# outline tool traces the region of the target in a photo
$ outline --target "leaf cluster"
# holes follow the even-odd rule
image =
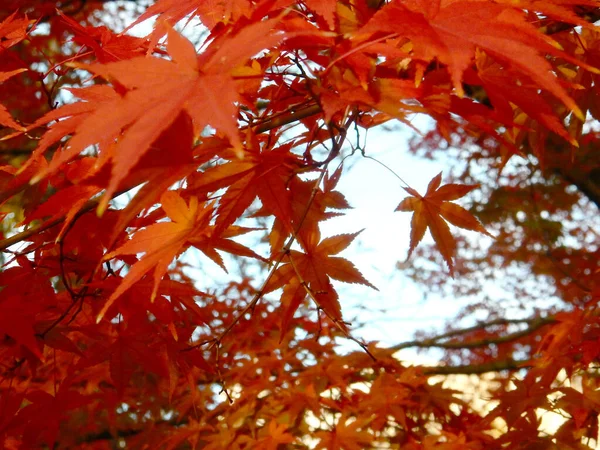
[[[591,448],[598,434],[598,237],[596,229],[579,216],[600,203],[598,144],[600,35],[594,23],[600,15],[596,0],[406,1],[316,0],[247,1],[157,0],[120,33],[111,25],[109,2],[8,1],[0,5],[0,186],[3,264],[0,274],[0,443],[5,448],[307,448],[354,449],[384,446],[407,449]],[[442,173],[432,179],[424,195],[402,181],[407,198],[399,200],[397,211],[412,212],[409,251],[446,264],[429,272],[404,263],[416,279],[441,287],[453,275],[460,293],[486,293],[476,282],[506,267],[524,266],[510,293],[522,305],[527,299],[527,275],[545,279],[562,304],[544,312],[531,308],[530,317],[511,319],[509,306],[486,301],[471,306],[460,319],[487,316],[490,320],[388,348],[357,339],[345,317],[339,282],[375,288],[343,254],[361,232],[323,236],[323,223],[351,207],[339,187],[347,158],[371,157],[361,139],[368,129],[396,120],[409,125],[416,114],[432,118],[435,129],[419,140],[420,150],[456,149],[456,158],[465,168],[456,181],[442,185]],[[484,389],[496,406],[482,411],[434,375],[497,373]],[[394,352],[409,347],[446,349],[443,367],[412,367],[401,363]],[[233,273],[202,292],[190,269],[207,278],[212,265]],[[549,435],[544,431],[539,411],[561,413],[567,420]],[[451,230],[448,224],[494,238],[480,246]],[[471,211],[455,203],[469,193],[481,196]],[[353,340],[361,349],[341,355],[340,338]],[[199,27],[204,30],[199,39],[188,38],[178,30]],[[127,34],[134,25],[148,25],[147,37]],[[429,229],[435,248],[417,247]]]

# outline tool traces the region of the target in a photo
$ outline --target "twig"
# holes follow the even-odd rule
[[[516,371],[524,369],[528,369],[532,367],[530,361],[526,360],[510,360],[493,361],[488,363],[463,365],[457,366],[445,366],[429,367],[423,368],[423,374],[430,375],[455,375],[462,374],[466,375],[475,374],[481,374],[493,372],[510,371]]]
[[[254,127],[254,132],[260,134],[302,119],[319,113],[322,111],[318,104],[309,104],[297,109],[295,108],[281,115],[269,118],[264,122]]]
[[[318,105],[310,105],[299,109],[292,109],[287,113],[272,119],[254,128],[254,133],[262,133],[267,132],[273,129],[320,112],[321,110]],[[58,225],[64,221],[65,216],[61,216],[44,223],[37,227],[28,229],[0,241],[0,252],[11,246],[23,241],[36,234]],[[98,205],[99,201],[94,199],[85,203],[78,214],[84,213],[93,209]],[[144,182],[142,182],[118,192],[114,194],[112,199],[138,186]],[[10,194],[14,195],[26,187],[24,186],[17,190],[13,190]],[[247,126],[240,129],[243,130],[248,128]]]
[[[542,327],[557,321],[551,316],[551,317],[527,319],[499,319],[479,324],[466,328],[458,330],[454,330],[425,340],[415,340],[397,344],[388,348],[395,351],[409,348],[447,348],[445,349],[476,348],[492,344],[510,342],[518,339],[532,333]],[[513,324],[520,324],[525,322],[530,326],[520,331],[496,338],[488,338],[470,342],[438,342],[442,340],[467,334],[494,326]]]
[[[293,232],[284,245],[281,251],[273,263],[273,265],[262,284],[260,288],[255,294],[250,301],[225,329],[219,335],[211,345],[210,348],[220,344],[222,340],[240,320],[244,315],[253,309],[258,302],[264,295],[266,287],[281,263],[286,254],[288,254],[307,216],[316,195],[319,186],[324,178],[326,171],[326,167],[321,170],[320,176],[315,181],[311,194],[306,204],[302,215]],[[341,133],[339,137],[340,143],[335,143],[331,151],[336,151],[336,146],[341,146],[341,142],[345,139],[345,133]],[[351,117],[345,126],[345,130],[353,122]]]
[[[366,344],[353,337],[345,327],[345,323],[331,314],[328,310],[323,307],[313,291],[308,284],[303,278],[292,258],[291,254],[288,250],[287,256],[291,266],[293,269],[299,282],[303,287],[308,295],[315,304],[317,308],[317,311],[323,311],[326,315],[343,334],[346,338],[358,344],[369,356],[374,361],[378,361],[369,350]]]

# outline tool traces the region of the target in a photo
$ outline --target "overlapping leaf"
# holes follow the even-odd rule
[[[31,22],[27,17],[19,17],[15,11],[14,13],[4,19],[0,24],[0,52],[13,46],[22,41],[27,36],[27,29]]]
[[[0,104],[0,125],[4,126],[18,130],[24,130],[24,127],[19,124],[15,121],[6,107]],[[8,72],[0,72],[0,83],[6,80],[15,75],[26,71],[26,69],[18,69]]]
[[[52,84],[78,83],[80,74],[54,64],[72,57],[95,57],[101,65],[82,66],[112,83],[72,91],[83,101],[55,110],[35,125],[51,124],[39,143],[35,131],[2,146],[3,160],[12,152],[39,147],[26,170],[4,166],[0,196],[22,206],[28,228],[3,240],[4,249],[22,241],[1,256],[12,265],[0,274],[0,375],[0,447],[45,448],[103,444],[111,436],[134,447],[277,448],[309,442],[320,447],[358,449],[389,445],[422,448],[489,448],[539,445],[540,437],[559,448],[578,448],[597,436],[597,402],[583,402],[597,391],[597,377],[585,370],[598,359],[596,250],[585,237],[576,251],[553,249],[553,262],[526,244],[516,254],[504,246],[499,257],[504,264],[527,262],[535,273],[557,278],[556,291],[572,310],[556,318],[565,327],[539,331],[506,343],[503,325],[453,336],[449,344],[477,344],[478,337],[499,345],[460,352],[469,365],[425,368],[480,371],[486,367],[522,368],[526,382],[509,392],[493,391],[500,407],[489,415],[474,413],[451,390],[429,381],[420,368],[406,369],[393,357],[393,349],[369,348],[377,358],[375,365],[364,352],[333,357],[337,341],[308,313],[291,320],[308,295],[343,330],[340,302],[332,280],[369,284],[349,261],[337,256],[356,235],[320,239],[322,223],[348,204],[334,188],[342,169],[318,183],[302,174],[327,170],[320,148],[345,135],[346,118],[369,127],[410,112],[429,112],[438,126],[424,143],[433,148],[441,138],[469,144],[470,162],[486,167],[492,138],[506,146],[552,147],[568,165],[567,179],[583,192],[594,187],[596,135],[583,130],[584,117],[568,117],[556,86],[573,96],[581,110],[598,118],[596,73],[580,70],[535,29],[551,29],[559,20],[588,27],[552,35],[570,54],[597,66],[598,40],[583,16],[597,17],[597,0],[343,0],[158,0],[145,16],[160,15],[150,43],[98,28],[79,27],[97,2],[62,2],[76,41],[94,52],[62,54],[69,45],[63,38],[64,20],[54,20],[56,0],[4,0],[0,17],[6,17],[6,3],[44,18],[44,30],[8,54],[29,61],[26,65],[8,64],[0,81],[22,66],[31,72],[10,82],[35,81],[6,102],[18,120],[30,122],[54,103]],[[282,260],[265,289],[256,290],[263,278],[254,266],[239,280],[215,286],[215,296],[202,295],[182,267],[192,260],[172,262],[191,245],[223,267],[220,251],[258,257],[232,239],[249,230],[232,225],[258,200],[263,204],[256,216],[270,224],[271,261]],[[455,244],[446,222],[484,233],[474,218],[453,203],[473,186],[443,185],[438,175],[423,197],[411,189],[399,209],[414,212],[411,253],[428,228],[451,268]],[[120,201],[103,216],[77,213],[80,205],[110,184],[110,189],[142,186],[126,207]],[[197,15],[211,30],[200,55],[170,30],[168,24]],[[532,198],[550,216],[575,201],[554,176]],[[581,374],[582,392],[548,401],[559,370]],[[572,416],[551,436],[541,436],[537,411],[554,407]],[[246,64],[249,57],[284,38],[311,29],[323,39],[294,39]],[[275,288],[283,288],[280,312],[258,299]],[[35,225],[44,216],[65,224],[60,246],[54,243],[60,228]],[[561,147],[572,136],[584,149],[570,160]],[[98,264],[115,242],[119,248],[109,254],[130,266],[115,273],[122,263]],[[232,407],[220,403],[215,381],[236,397]],[[541,232],[522,222],[524,239],[538,243]],[[509,424],[510,431],[497,433],[490,420],[497,416]],[[23,190],[33,173],[50,175],[44,182]],[[521,366],[511,358],[516,354],[531,355],[537,349],[539,356]],[[198,136],[208,123],[221,136]],[[153,45],[169,33],[167,52]],[[306,414],[327,419],[312,427]],[[307,128],[283,129],[282,124],[301,123]],[[27,25],[22,22],[15,38],[26,36]],[[157,49],[158,61],[140,55]],[[464,82],[470,98],[458,98]],[[484,143],[486,153],[474,150],[473,143]],[[93,323],[102,307],[106,320]],[[238,117],[249,126],[239,134]],[[369,384],[369,390],[355,389],[361,381]],[[35,75],[54,67],[46,79]],[[282,331],[282,343],[277,347],[277,329]],[[580,310],[591,320],[577,320]],[[570,135],[561,128],[568,119]]]
[[[73,135],[62,152],[57,153],[47,170],[39,174],[38,179],[59,169],[62,165],[90,146],[100,144],[101,150],[109,153],[103,159],[112,161],[112,174],[105,196],[104,206],[121,182],[164,130],[168,128],[183,110],[192,118],[196,137],[209,125],[227,137],[240,156],[242,146],[236,118],[238,94],[232,74],[233,70],[259,51],[280,41],[284,37],[282,33],[272,33],[274,21],[264,21],[247,28],[236,36],[218,43],[217,48],[207,50],[209,56],[201,61],[192,44],[172,29],[168,34],[168,52],[172,60],[141,57],[105,64],[79,66],[113,82],[119,94],[106,87],[92,87],[75,93],[89,102],[65,106],[50,113],[36,123],[33,127],[60,119],[46,134],[36,152],[35,157],[69,133]]]
[[[84,46],[93,51],[96,56],[98,62],[103,63],[112,62],[144,55],[148,50],[148,42],[144,39],[123,34],[118,34],[105,27],[101,27],[83,26],[72,18],[64,14],[60,13],[61,18],[74,34],[74,41]]]
[[[216,224],[218,230],[226,228],[242,215],[256,197],[260,199],[265,209],[284,223],[289,231],[291,222],[291,197],[287,186],[295,172],[301,165],[301,159],[292,153],[289,145],[282,146],[275,149],[261,149],[259,143],[246,150],[244,158],[240,159],[231,154],[227,155],[231,161],[209,169],[190,180],[190,191],[203,194],[225,188],[228,190],[220,198],[217,213]]]
[[[367,281],[351,262],[344,258],[333,256],[346,249],[360,232],[335,236],[320,240],[320,234],[316,231],[310,240],[305,243],[305,252],[295,251],[290,251],[287,257],[287,262],[278,268],[265,290],[267,292],[284,287],[282,302],[284,306],[284,315],[282,319],[282,336],[286,331],[294,314],[308,293],[318,303],[318,307],[342,326],[342,315],[337,293],[331,283],[331,279],[348,283],[362,284],[377,290],[377,288]]]
[[[223,261],[216,250],[220,249],[241,256],[260,257],[249,249],[229,239],[249,230],[236,228],[229,230],[222,234],[215,234],[210,224],[213,211],[212,205],[207,204],[200,206],[196,197],[191,197],[188,206],[178,193],[171,191],[166,191],[161,198],[162,209],[172,221],[156,223],[136,233],[132,239],[113,252],[106,255],[105,260],[118,255],[133,255],[144,253],[143,257],[131,267],[124,279],[111,295],[100,312],[97,320],[100,321],[108,309],[118,297],[153,269],[154,284],[151,299],[155,297],[161,280],[173,260],[177,256],[191,244],[197,247],[218,264],[223,267]]]
[[[251,4],[249,0],[230,0],[215,2],[205,2],[197,0],[159,0],[148,8],[139,18],[134,25],[155,16],[160,16],[160,20],[173,25],[185,18],[191,16],[199,16],[203,24],[207,27],[211,29],[219,23],[227,23],[235,21],[244,16],[250,16],[252,12]]]
[[[444,2],[437,0],[428,3],[426,9],[420,1],[402,2],[394,0],[384,7],[360,30],[360,34],[391,33],[409,38],[413,43],[414,58],[431,61],[435,58],[447,65],[455,88],[461,96],[464,92],[461,84],[464,71],[472,64],[476,49],[482,49],[500,61],[528,76],[541,88],[545,89],[563,102],[568,108],[581,115],[580,110],[561,85],[545,55],[550,54],[562,57],[577,63],[573,58],[558,49],[556,43],[549,37],[544,35],[525,19],[523,12],[510,5],[486,2],[468,1]],[[536,2],[521,1],[519,6],[535,8]],[[581,66],[592,69],[580,61]]]
[[[7,49],[15,45],[24,39],[27,33],[27,28],[30,22],[26,17],[19,18],[15,12],[0,23],[0,55]],[[8,110],[4,106],[0,104],[0,125],[19,130],[24,129],[12,117]],[[0,83],[19,73],[26,71],[28,69],[22,68],[4,72],[0,71]]]

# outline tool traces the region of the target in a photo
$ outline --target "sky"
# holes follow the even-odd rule
[[[402,188],[402,183],[391,171],[372,160],[357,156],[351,167],[343,173],[337,189],[345,195],[353,209],[345,212],[345,216],[332,219],[323,223],[322,232],[324,236],[342,233],[351,233],[364,229],[350,248],[340,255],[352,261],[369,281],[378,288],[379,292],[367,287],[339,284],[341,291],[340,298],[343,310],[348,312],[347,317],[357,313],[366,325],[359,332],[362,338],[392,344],[411,339],[414,332],[420,328],[441,324],[451,311],[431,303],[442,299],[428,298],[426,309],[422,288],[414,285],[396,267],[397,262],[406,260],[409,244],[411,213],[395,212],[400,201],[408,195]],[[365,152],[390,168],[412,187],[423,193],[429,180],[443,169],[440,164],[414,157],[408,153],[408,142],[413,132],[406,129],[390,133],[381,128],[370,130]]]

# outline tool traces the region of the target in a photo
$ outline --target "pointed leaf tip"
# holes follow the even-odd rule
[[[456,242],[449,229],[447,222],[461,228],[482,233],[493,237],[470,212],[451,201],[462,197],[476,187],[472,185],[450,184],[441,186],[441,172],[429,182],[426,195],[422,197],[417,191],[405,189],[410,193],[414,192],[414,196],[405,198],[398,206],[397,211],[412,212],[410,241],[407,259],[408,260],[428,229],[436,245],[448,267],[450,275],[454,277],[453,259],[456,249]]]

